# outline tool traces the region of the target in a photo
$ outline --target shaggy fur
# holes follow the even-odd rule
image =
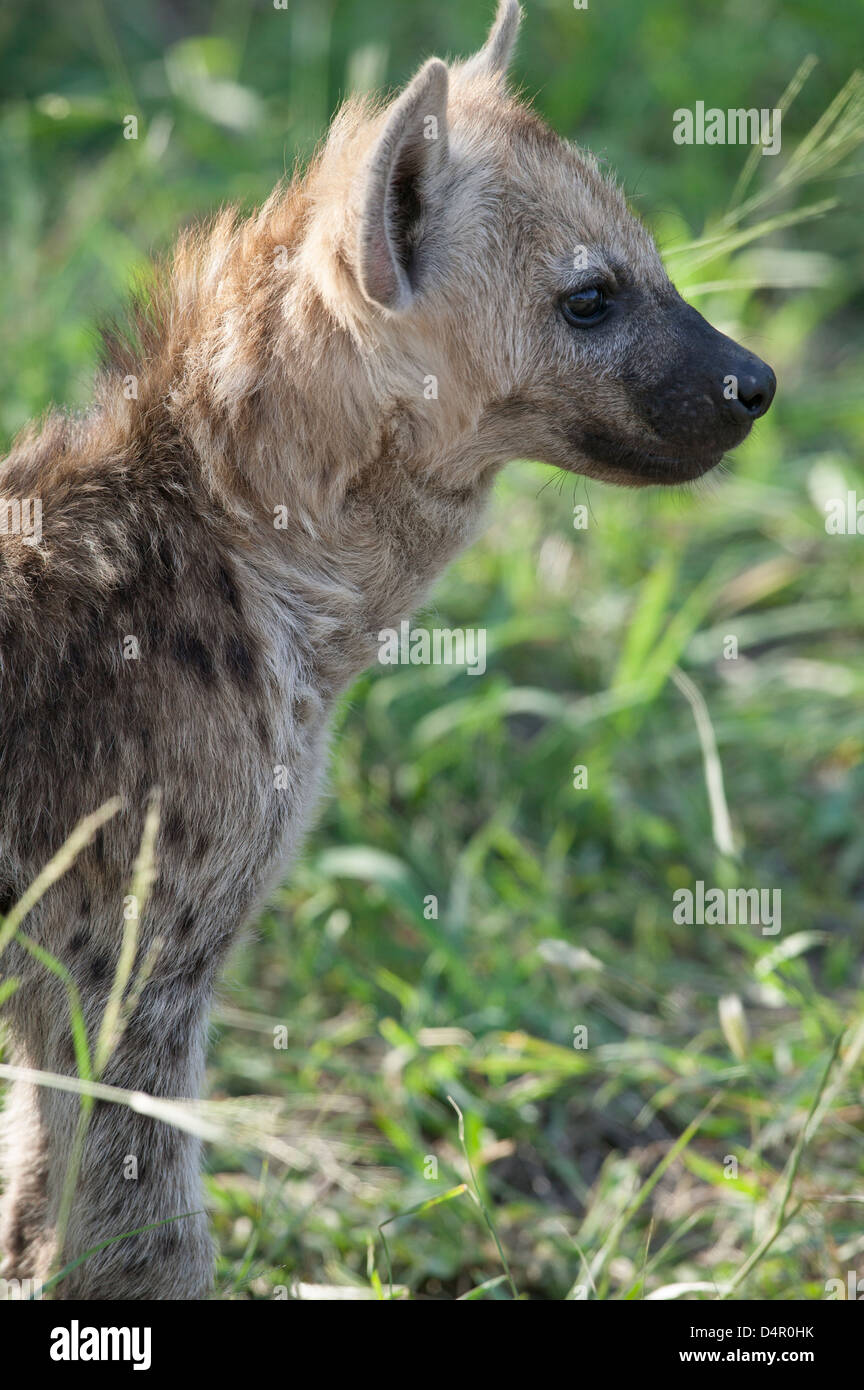
[[[507,92],[503,77],[519,18],[515,0],[503,0],[488,44],[470,63],[448,67],[433,58],[392,105],[347,104],[310,169],[246,221],[229,211],[181,239],[173,259],[140,291],[126,331],[109,333],[94,409],[82,420],[56,413],[23,436],[0,467],[0,497],[43,499],[42,540],[0,534],[0,912],[7,911],[84,815],[119,793],[123,807],[28,916],[22,930],[66,965],[95,1038],[118,960],[124,909],[150,789],[162,789],[157,883],[141,924],[140,956],[160,937],[157,963],[104,1075],[105,1082],[162,1096],[199,1095],[212,982],[238,929],[294,854],[317,797],[329,710],[342,689],[376,656],[376,632],[409,616],[443,566],[471,537],[498,468],[522,455],[618,482],[679,481],[700,474],[747,432],[716,395],[725,372],[754,373],[763,365],[711,329],[676,296],[649,236],[590,158],[562,141]],[[63,1255],[68,1260],[109,1237],[202,1207],[197,1146],[190,1136],[117,1105],[95,1106]],[[20,1082],[7,1100],[5,1193],[1,1239],[6,1278],[45,1278],[54,1254],[54,1228],[78,1107],[74,1096]],[[93,1299],[202,1298],[210,1287],[212,1256],[206,1221],[199,1215],[112,1245],[67,1276],[56,1296]],[[21,982],[5,1013],[19,1065],[74,1074],[65,987],[15,941],[2,968]],[[576,247],[587,248],[577,284],[603,282],[617,303],[609,322],[585,332],[563,321],[558,300],[573,285]],[[128,1155],[138,1159],[137,1181],[123,1176]]]

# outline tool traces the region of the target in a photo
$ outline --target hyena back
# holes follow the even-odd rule
[[[742,439],[774,394],[771,370],[706,324],[674,291],[651,240],[611,181],[507,92],[505,73],[520,15],[515,0],[503,0],[485,48],[464,65],[430,60],[391,105],[349,102],[311,168],[246,221],[229,212],[181,239],[170,268],[157,271],[123,332],[109,332],[95,407],[83,420],[56,414],[21,438],[0,468],[2,496],[42,499],[42,537],[0,535],[0,912],[7,912],[82,817],[118,794],[123,806],[27,916],[20,931],[62,962],[77,989],[92,1041],[97,1033],[117,966],[125,905],[150,793],[159,788],[158,876],[140,924],[139,960],[158,942],[155,963],[102,1079],[111,1085],[171,1098],[200,1094],[212,982],[237,931],[292,856],[317,799],[330,706],[352,678],[375,657],[377,632],[408,617],[446,562],[472,537],[497,470],[512,457],[532,456],[577,473],[634,485],[694,479]],[[95,1104],[62,1255],[68,1261],[115,1235],[183,1216],[92,1255],[58,1285],[57,1298],[201,1298],[210,1286],[212,1254],[200,1194],[198,1145],[190,1135],[117,1104]],[[5,1193],[0,1241],[6,1278],[45,1278],[56,1256],[56,1224],[78,1112],[78,1097],[19,1079],[6,1105]],[[4,1009],[16,1064],[28,1069],[75,1074],[66,986],[16,940],[7,949],[2,971],[20,982]]]

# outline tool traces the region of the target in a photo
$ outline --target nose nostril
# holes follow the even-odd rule
[[[739,377],[736,403],[739,409],[744,411],[751,420],[758,420],[770,409],[777,383],[773,373],[766,365],[763,370],[746,373]]]
[[[734,423],[737,429],[747,431],[753,423],[765,415],[771,407],[776,389],[776,378],[772,368],[747,353],[743,358],[725,363],[725,372],[722,378],[722,394],[716,381],[713,397],[727,420]]]

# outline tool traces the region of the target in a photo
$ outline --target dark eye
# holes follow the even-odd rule
[[[581,327],[591,325],[599,321],[604,315],[608,307],[608,302],[604,290],[598,287],[589,287],[584,289],[564,295],[560,302],[563,315],[570,324]]]

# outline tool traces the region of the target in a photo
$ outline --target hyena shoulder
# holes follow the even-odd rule
[[[122,797],[125,810],[104,830],[102,871],[122,879],[132,871],[146,800],[155,786],[164,789],[163,839],[165,851],[191,853],[217,839],[210,829],[216,819],[254,798],[263,814],[264,784],[280,740],[273,712],[281,699],[276,674],[231,526],[198,492],[175,458],[116,456],[91,452],[71,447],[73,437],[52,421],[44,434],[13,453],[3,469],[3,488],[28,489],[45,500],[39,547],[16,535],[0,536],[0,819],[5,850],[36,871],[56,851],[81,817],[114,795]]]

